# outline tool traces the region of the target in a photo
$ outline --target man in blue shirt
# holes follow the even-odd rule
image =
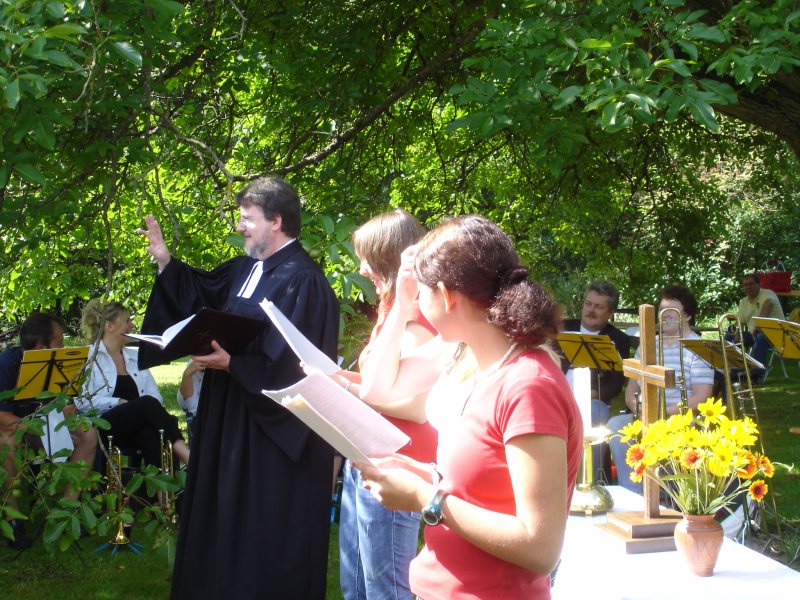
[[[20,328],[20,346],[11,347],[0,353],[0,392],[12,390],[16,388],[24,350],[56,349],[64,346],[65,323],[58,317],[49,313],[32,313]],[[17,500],[14,494],[13,483],[17,476],[17,470],[14,459],[16,446],[15,441],[16,433],[23,424],[22,419],[38,410],[45,402],[37,400],[28,400],[18,401],[11,398],[0,399],[0,456],[2,456],[2,466],[7,472],[6,487],[0,493],[8,496],[7,505],[17,509]],[[92,428],[85,431],[80,427],[70,433],[74,447],[70,462],[84,461],[88,466],[94,462],[96,449],[96,431]],[[20,520],[10,521],[14,536],[14,540],[7,540],[10,547],[17,549],[29,547],[31,543]],[[64,494],[69,497],[77,496],[77,491],[69,489]],[[35,445],[40,442],[39,438],[28,436],[31,444]],[[64,411],[68,414],[75,410],[73,406],[67,406]]]

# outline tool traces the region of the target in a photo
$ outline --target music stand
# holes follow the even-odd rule
[[[800,324],[789,321],[771,318],[758,317],[754,317],[753,321],[773,346],[778,355],[783,359],[800,359]]]
[[[680,340],[680,344],[688,350],[699,357],[710,366],[715,369],[725,369],[725,357],[723,354],[722,346],[718,340],[684,338]],[[748,370],[757,369],[763,369],[764,365],[747,354],[743,354],[740,348],[733,343],[726,340],[724,344],[728,362],[728,366],[732,368],[742,369],[746,366]]]
[[[606,335],[583,334],[575,332],[561,332],[556,339],[565,357],[573,368],[586,367],[607,371],[623,372],[622,360],[612,340]]]
[[[24,352],[17,381],[18,390],[14,397],[13,401],[24,401],[37,399],[44,391],[56,394],[63,393],[69,396],[76,396],[79,391],[79,377],[87,361],[89,350],[88,346],[68,348],[31,350]],[[66,427],[56,428],[64,419],[63,414],[43,414],[46,421],[46,428],[43,437],[44,446],[48,456],[52,458],[53,452],[66,448],[73,448],[72,440]]]
[[[565,357],[573,368],[592,368],[605,371],[623,371],[622,360],[612,340],[606,335],[583,334],[576,332],[562,332],[556,339]],[[613,500],[607,489],[594,481],[592,450],[592,446],[605,441],[610,432],[604,427],[593,427],[584,432],[584,449],[583,466],[573,496],[569,512],[590,515],[606,512],[613,507]]]
[[[79,390],[78,385],[79,376],[87,361],[89,350],[88,346],[53,349],[29,350],[24,352],[19,374],[17,386],[21,388],[15,396],[14,400],[28,400],[35,399],[41,392],[64,393],[70,396],[76,396]]]

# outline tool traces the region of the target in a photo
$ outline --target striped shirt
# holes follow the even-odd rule
[[[683,348],[683,360],[686,382],[687,396],[692,397],[692,385],[714,384],[714,369],[695,354]],[[664,363],[665,368],[674,369],[676,373],[676,386],[666,389],[666,406],[676,406],[681,398],[680,389],[677,384],[681,368],[678,344],[664,346]],[[691,339],[700,339],[700,336],[693,332],[685,337]],[[656,355],[658,361],[659,351],[658,336],[656,336]],[[640,359],[640,349],[636,349],[635,358]]]

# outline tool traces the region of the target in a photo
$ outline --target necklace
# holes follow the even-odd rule
[[[517,342],[515,342],[510,345],[508,349],[498,362],[482,373],[478,373],[472,377],[473,383],[469,393],[465,399],[459,415],[463,415],[466,407],[470,400],[476,388],[480,382],[487,379],[502,368],[517,346]]]

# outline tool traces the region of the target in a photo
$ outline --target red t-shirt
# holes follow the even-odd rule
[[[517,514],[504,446],[514,437],[532,433],[557,435],[567,440],[567,505],[563,510],[568,511],[582,455],[582,419],[572,393],[559,365],[542,349],[526,351],[486,379],[477,383],[470,396],[450,399],[457,412],[464,406],[463,415],[453,418],[451,426],[439,431],[438,466],[443,476],[442,487],[456,497],[490,510],[507,514]],[[426,600],[476,599],[484,600],[537,599],[550,597],[549,574],[535,573],[486,553],[451,531],[444,522],[438,526],[425,528],[425,547],[411,565],[410,579],[412,591]]]
[[[422,462],[431,462],[435,459],[437,446],[437,431],[427,422],[421,423],[384,415],[382,416],[410,437],[410,442],[398,451],[397,453]],[[410,308],[409,322],[414,322],[429,330],[434,335],[438,334],[435,329],[422,314],[417,303],[415,302]],[[377,321],[370,337],[370,343],[375,339],[382,327],[389,310],[381,304],[379,308]]]

